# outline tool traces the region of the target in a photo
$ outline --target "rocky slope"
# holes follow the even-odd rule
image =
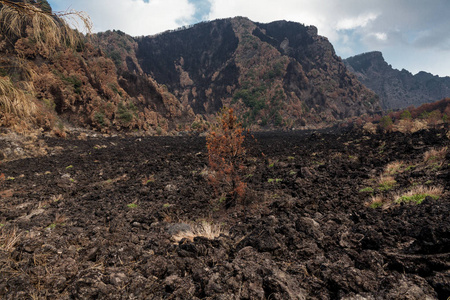
[[[101,132],[139,130],[161,133],[175,129],[180,124],[194,120],[194,114],[187,108],[183,107],[178,99],[149,77],[144,75],[138,78],[132,74],[123,71],[114,64],[114,60],[106,56],[104,52],[94,45],[97,40],[88,38],[64,27],[63,22],[54,15],[55,24],[47,20],[46,14],[25,14],[13,8],[6,11],[9,7],[1,7],[0,20],[4,24],[12,23],[11,18],[20,17],[23,29],[15,31],[4,25],[0,31],[0,126],[20,131],[36,128],[55,132],[60,135],[65,135],[66,128],[73,126],[95,129]],[[30,17],[41,18],[51,26],[34,29]],[[132,40],[120,46],[132,51],[134,45]],[[73,36],[73,43],[68,42],[69,36]]]
[[[245,18],[239,17],[203,23],[176,31],[166,32],[159,35],[135,38],[136,52],[125,54],[121,48],[111,48],[104,42],[105,34],[99,35],[104,51],[118,58],[117,64],[127,73],[138,74],[142,71],[163,85],[181,101],[184,106],[192,108],[195,114],[209,117],[225,105],[233,105],[242,116],[245,124],[252,125],[256,128],[279,127],[294,127],[327,123],[379,109],[378,101],[374,93],[365,88],[346,68],[327,39],[318,35],[316,27],[283,21],[266,24],[255,23]],[[106,36],[110,37],[112,33],[107,31]]]
[[[382,105],[384,109],[398,109],[405,108],[412,105],[417,106],[442,99],[450,96],[450,77],[440,77],[424,72],[420,72],[414,75],[404,69],[400,71],[391,67],[384,59],[381,52],[375,51],[374,52],[364,53],[353,57],[347,58],[344,62],[348,69],[365,85],[379,95]]]

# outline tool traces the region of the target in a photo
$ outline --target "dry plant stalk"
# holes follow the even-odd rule
[[[448,149],[446,146],[439,149],[434,148],[424,153],[424,162],[427,163],[436,163],[441,164],[444,162]]]
[[[9,229],[9,230],[3,227],[0,230],[0,250],[3,250],[9,252],[13,251],[16,244],[19,240],[21,233],[18,233],[18,231],[16,227]]]
[[[36,110],[36,106],[22,90],[17,89],[8,77],[0,77],[0,111],[6,114],[11,114],[16,116],[20,118],[27,118],[34,114]]]
[[[227,233],[222,229],[220,225],[215,225],[207,222],[203,222],[196,225],[191,225],[189,230],[185,230],[181,231],[174,235],[172,237],[175,242],[180,242],[181,240],[186,239],[193,243],[195,237],[203,237],[212,240],[218,237],[223,234]]]

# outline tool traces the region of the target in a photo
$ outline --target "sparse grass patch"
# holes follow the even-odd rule
[[[402,161],[396,161],[389,163],[385,168],[385,173],[389,174],[390,175],[394,175],[403,171],[402,168],[404,167],[405,163]]]
[[[448,147],[443,147],[439,149],[434,148],[424,153],[424,163],[428,166],[432,167],[434,169],[439,168],[443,165],[448,149]]]
[[[359,193],[373,193],[374,191],[375,190],[371,187],[366,187],[361,189],[360,188]]]
[[[282,182],[282,179],[278,178],[269,178],[268,181],[268,183],[277,183]]]
[[[417,165],[408,165],[405,169],[405,171],[409,171],[417,167],[415,166]]]
[[[374,209],[377,208],[382,207],[385,203],[389,202],[388,198],[379,195],[377,196],[372,196],[370,202],[366,204],[369,206],[369,207]]]
[[[185,239],[190,240],[188,241],[193,242],[195,237],[203,237],[212,240],[222,235],[227,235],[226,231],[219,225],[209,223],[204,221],[202,223],[190,226],[190,229],[181,231],[172,236],[172,237],[175,242],[179,242]]]
[[[425,199],[426,197],[430,197],[435,200],[436,200],[442,195],[443,189],[442,187],[431,187],[419,186],[415,186],[407,192],[396,197],[395,198],[395,203],[399,203],[403,202],[407,203],[412,202],[418,204],[422,203]]]
[[[381,175],[378,180],[378,189],[381,191],[387,191],[392,189],[396,184],[397,183],[393,176],[389,176]]]
[[[46,229],[50,229],[51,230],[56,228],[58,226],[54,223],[52,223],[46,227],[48,228]]]
[[[137,208],[139,206],[135,203],[129,203],[131,204],[127,204],[127,207],[131,209]]]
[[[141,180],[143,181],[141,181],[143,185],[146,185],[150,183],[155,182],[155,177],[153,173],[152,175],[146,176]]]

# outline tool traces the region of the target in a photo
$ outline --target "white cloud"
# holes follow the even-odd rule
[[[355,29],[359,27],[366,27],[368,23],[375,20],[378,16],[378,14],[372,13],[367,13],[367,14],[356,16],[357,17],[343,19],[338,21],[336,25],[336,29],[339,30],[348,30]]]
[[[386,41],[387,39],[387,34],[383,32],[376,32],[375,34],[374,32],[374,35],[378,40],[382,41]]]
[[[242,16],[258,22],[270,22],[278,20],[287,20],[316,26],[320,35],[327,37],[336,49],[337,54],[346,57],[364,52],[376,50],[393,53],[412,54],[401,56],[411,58],[401,60],[402,68],[414,70],[425,55],[440,63],[429,63],[431,73],[442,75],[450,75],[450,40],[448,33],[450,26],[450,19],[447,15],[450,10],[450,0],[413,1],[409,0],[375,0],[371,1],[351,0],[277,0],[151,0],[147,3],[143,0],[48,0],[52,7],[61,10],[68,8],[85,11],[92,17],[96,31],[104,31],[110,29],[119,29],[134,36],[154,34],[196,22],[199,18],[198,11],[196,16],[195,5],[209,1],[211,5],[208,20],[223,18]],[[399,61],[387,61],[396,66]],[[396,60],[400,56],[389,56]],[[420,48],[425,51],[415,51]]]
[[[143,0],[80,0],[75,1],[61,0],[48,1],[53,5],[54,9],[64,10],[68,8],[87,12],[94,24],[94,32],[103,31],[115,29],[123,31],[133,36],[154,34],[165,31],[169,29],[175,29],[183,25],[189,24],[192,20],[195,10],[194,5],[185,0],[150,0],[148,3]]]

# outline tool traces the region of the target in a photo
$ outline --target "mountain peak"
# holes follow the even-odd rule
[[[450,78],[446,77],[442,78],[423,71],[413,75],[409,71],[404,69],[400,70],[394,69],[384,59],[381,52],[374,51],[347,58],[344,62],[349,70],[354,73],[361,82],[379,95],[383,108],[388,109],[398,109],[405,108],[412,105],[416,106],[445,98],[450,96]]]
[[[355,73],[368,71],[367,70],[372,67],[380,68],[385,67],[389,67],[380,51],[371,51],[354,56],[348,58],[344,60],[349,68]]]
[[[207,22],[176,32],[168,32],[151,37],[136,38],[137,45],[136,58],[144,72],[154,77],[156,81],[164,85],[186,106],[190,107],[195,114],[210,117],[224,106],[233,106],[242,117],[245,124],[258,127],[301,126],[308,124],[328,123],[348,117],[375,110],[379,108],[375,95],[359,83],[346,69],[327,39],[318,35],[316,27],[283,20],[269,23],[258,23],[242,17]]]

